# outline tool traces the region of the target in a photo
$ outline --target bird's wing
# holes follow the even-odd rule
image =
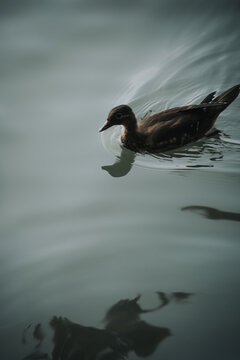
[[[217,113],[221,111],[221,107],[224,107],[224,103],[210,103],[208,104],[192,105],[180,107],[169,109],[153,115],[149,117],[142,120],[139,124],[139,131],[145,131],[153,126],[162,124],[164,126],[165,123],[169,121],[169,122],[176,121],[180,118],[186,117],[186,120],[190,120],[193,117],[201,118],[206,113]]]
[[[189,113],[199,111],[200,113],[202,112],[214,110],[218,111],[219,110],[227,103],[220,102],[222,103],[202,103],[198,105],[192,105],[180,108],[179,108],[178,112],[180,113],[185,112]]]

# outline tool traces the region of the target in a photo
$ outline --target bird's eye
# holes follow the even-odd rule
[[[117,119],[120,119],[122,117],[122,113],[117,113],[116,116]]]

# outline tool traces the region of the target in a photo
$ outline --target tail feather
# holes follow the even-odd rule
[[[239,94],[240,90],[240,85],[236,85],[222,93],[214,99],[213,99],[212,103],[216,103],[223,104],[223,110],[227,107],[236,99]]]
[[[210,103],[213,99],[216,93],[216,91],[213,92],[208,95],[204,99],[200,104],[205,104]]]

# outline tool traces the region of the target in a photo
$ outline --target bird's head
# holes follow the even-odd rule
[[[122,125],[127,126],[127,125],[132,123],[136,123],[136,119],[134,114],[131,108],[127,105],[121,105],[116,107],[111,110],[106,121],[102,127],[103,128],[100,128],[99,132],[102,132],[111,127],[117,125]]]

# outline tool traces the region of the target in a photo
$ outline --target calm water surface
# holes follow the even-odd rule
[[[119,142],[120,128],[112,128],[101,136],[97,132],[112,107],[121,103],[130,104],[140,120],[145,114],[175,106],[198,103],[213,90],[222,91],[240,82],[239,5],[235,1],[202,2],[194,5],[190,2],[142,1],[117,6],[106,0],[102,4],[92,1],[52,1],[1,2],[1,87],[0,91],[1,143],[1,229],[0,358],[4,360],[33,359],[137,359],[141,358],[170,360],[179,359],[236,360],[240,358],[239,341],[240,252],[239,233],[240,207],[239,201],[240,97],[221,115],[215,124],[222,133],[173,152],[156,156],[135,154],[121,148]]]

